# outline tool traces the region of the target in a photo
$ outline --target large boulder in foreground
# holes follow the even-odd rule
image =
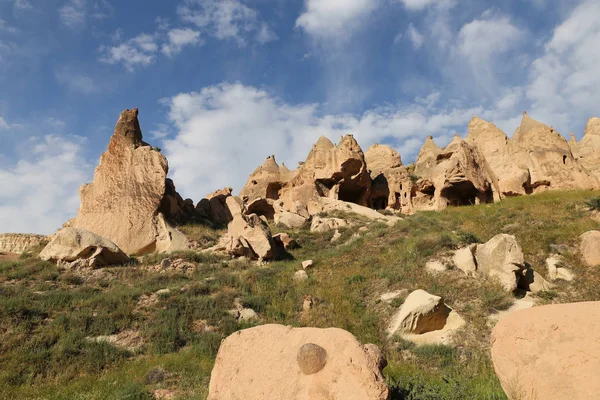
[[[492,333],[492,358],[495,370],[506,393],[511,398],[525,400],[582,400],[597,399],[600,392],[600,381],[597,376],[600,369],[600,301],[580,303],[551,305],[531,308],[515,312],[502,319],[495,327]]]
[[[357,400],[388,400],[389,390],[381,373],[381,369],[385,364],[385,360],[379,350],[374,345],[363,345],[350,333],[341,329],[295,328],[278,325],[265,325],[236,332],[223,341],[219,350],[211,376],[208,400],[279,400],[283,399],[306,400],[328,400],[332,399]]]
[[[95,170],[93,182],[80,187],[81,204],[77,217],[69,222],[69,226],[93,232],[114,242],[127,254],[140,255],[151,253],[185,249],[188,245],[184,235],[172,227],[159,209],[167,188],[166,181],[168,166],[166,158],[158,151],[142,140],[142,134],[138,119],[138,109],[122,111],[108,146]]]
[[[48,244],[42,251],[39,256],[42,260],[49,261],[56,263],[70,263],[79,260],[86,260],[89,266],[94,266],[117,265],[129,262],[129,257],[113,242],[91,232],[80,229],[72,228],[63,228],[56,233]]]

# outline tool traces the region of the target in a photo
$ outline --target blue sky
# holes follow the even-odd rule
[[[518,124],[523,110],[567,136],[571,130],[580,138],[588,117],[600,115],[600,1],[591,0],[249,0],[0,0],[0,185],[0,231],[50,233],[75,214],[79,203],[77,188],[91,178],[121,110],[138,106],[145,139],[162,150],[170,162],[170,172],[180,193],[197,201],[216,189],[231,185],[238,192],[253,169],[272,153],[291,168],[304,158],[319,135],[326,135],[336,142],[343,133],[354,133],[364,149],[377,141],[397,148],[406,163],[413,161],[426,136],[432,135],[441,146],[449,142],[454,133],[464,134],[473,114],[492,121],[511,136]]]

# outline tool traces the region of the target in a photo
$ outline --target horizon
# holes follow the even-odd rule
[[[599,116],[600,74],[595,66],[600,59],[600,4],[592,0],[562,0],[554,4],[544,0],[509,1],[499,6],[492,1],[362,0],[349,5],[337,0],[222,0],[183,0],[172,3],[98,0],[0,0],[0,139],[0,181],[6,189],[0,196],[0,225],[3,232],[51,233],[76,214],[79,206],[78,188],[91,180],[100,155],[105,149],[120,111],[138,106],[145,141],[161,148],[170,163],[170,175],[182,197],[197,200],[226,185],[239,192],[254,169],[270,154],[289,167],[304,159],[321,134],[334,141],[340,134],[352,133],[364,150],[378,142],[399,151],[404,164],[414,160],[427,136],[433,136],[436,144],[444,148],[456,133],[464,137],[469,120],[476,114],[512,137],[525,109],[533,119],[554,127],[567,141],[572,131],[580,141],[587,118]]]

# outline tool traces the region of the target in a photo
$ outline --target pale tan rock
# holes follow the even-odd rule
[[[380,300],[387,303],[391,303],[394,300],[400,297],[407,296],[409,293],[408,289],[401,289],[394,291],[385,293],[380,296]]]
[[[277,253],[277,249],[269,228],[267,224],[254,214],[247,216],[239,213],[234,216],[232,221],[229,223],[227,233],[222,237],[217,245],[211,250],[218,251],[223,251],[235,256],[245,256],[251,258],[257,258],[265,260],[273,259]]]
[[[245,203],[245,214],[249,215],[251,214],[255,214],[265,218],[267,220],[273,220],[275,215],[274,204],[274,200],[270,199],[262,198],[257,198],[252,201]]]
[[[393,221],[401,220],[397,217],[391,216],[386,216],[370,208],[353,203],[327,198],[318,198],[317,200],[309,202],[308,206],[310,214],[315,215],[321,212],[326,212],[324,213],[339,211],[356,214],[359,216],[364,217],[370,220],[377,220],[384,221],[395,220]]]
[[[227,224],[233,220],[233,214],[241,209],[241,208],[234,199],[228,201],[228,199],[232,198],[232,188],[227,187],[216,191],[208,195],[197,204],[196,209],[202,217],[206,218],[212,222],[219,225],[223,225]]]
[[[48,244],[42,251],[39,256],[43,260],[59,263],[68,263],[80,260],[88,260],[91,266],[117,265],[129,262],[129,257],[114,243],[109,240],[90,232],[81,229],[73,228],[63,228],[56,233]]]
[[[517,277],[525,268],[525,262],[523,252],[514,235],[500,234],[495,236],[486,243],[477,245],[476,254],[477,270],[491,278],[497,278],[505,290],[511,292],[517,288],[518,281]]]
[[[475,274],[477,270],[474,254],[473,254],[476,249],[477,245],[474,244],[455,251],[452,259],[455,266],[466,274],[471,276]]]
[[[578,144],[572,134],[569,144],[574,157],[577,159],[578,163],[589,171],[598,179],[600,179],[600,118],[593,117],[589,119],[586,125],[584,136]]]
[[[365,161],[370,172],[372,182],[369,206],[374,209],[385,209],[389,208],[401,211],[406,214],[412,211],[411,193],[412,185],[411,179],[407,170],[402,164],[400,154],[388,146],[376,144],[368,149],[365,153]]]
[[[315,264],[314,260],[306,260],[302,262],[302,268],[306,270],[307,269],[313,267]]]
[[[285,166],[280,167],[277,163],[274,155],[267,157],[266,161],[251,174],[248,181],[244,187],[240,192],[240,196],[244,202],[249,203],[260,198],[276,200],[279,199],[279,192],[282,188],[283,182],[290,178],[290,173]]]
[[[303,270],[299,270],[294,274],[293,279],[294,281],[301,282],[308,280],[308,274]]]
[[[553,281],[556,280],[572,281],[574,279],[574,275],[566,265],[564,257],[557,254],[555,254],[546,259],[546,263],[548,274],[549,279]]]
[[[537,293],[541,291],[547,291],[552,289],[556,286],[549,282],[542,276],[538,273],[532,269],[528,268],[521,271],[522,276],[519,280],[518,285],[522,289],[530,291],[532,293]]]
[[[276,213],[274,216],[274,220],[275,224],[286,227],[292,229],[297,229],[302,227],[306,224],[308,219],[300,215],[285,211],[280,213]]]
[[[380,370],[381,361],[376,353],[360,344],[353,335],[340,329],[294,328],[277,325],[264,325],[234,333],[222,342],[211,376],[209,388],[209,400],[279,400],[284,399],[307,400],[326,400],[333,399],[356,400],[388,400],[389,392]],[[300,349],[309,343],[324,350],[310,351],[311,356],[306,359],[303,355],[299,365],[298,360]],[[309,376],[303,373],[300,365],[308,365]]]
[[[600,302],[588,302],[586,303],[560,304],[536,307],[512,313],[500,321],[492,331],[492,358],[495,370],[504,390],[510,398],[525,400],[561,400],[565,399],[580,400],[595,399],[600,391],[600,382],[597,378],[597,372],[600,368]]]
[[[351,226],[347,221],[339,218],[330,218],[314,217],[311,224],[310,231],[319,233],[320,232],[325,232],[342,228],[345,228]]]
[[[37,246],[50,239],[48,236],[33,234],[20,234],[9,233],[5,234],[0,234],[0,252],[9,253],[20,254],[26,251],[30,248]]]
[[[80,187],[81,205],[77,216],[71,223],[72,227],[86,230],[93,232],[114,242],[127,254],[142,255],[157,251],[157,239],[161,236],[168,239],[169,231],[165,232],[160,216],[159,208],[166,190],[167,160],[163,155],[142,140],[142,134],[138,120],[138,109],[124,111],[121,115],[107,149],[102,155],[100,162],[95,171],[93,182]],[[182,249],[167,247],[163,241],[162,250],[166,251]]]
[[[452,310],[445,305],[441,297],[429,294],[423,290],[416,290],[409,295],[392,319],[388,327],[387,332],[391,336],[397,333],[406,333],[421,334],[442,329],[446,326],[446,321],[449,315]]]
[[[600,231],[589,231],[580,236],[580,244],[579,248],[580,250],[581,256],[585,264],[589,266],[596,266],[600,265]]]

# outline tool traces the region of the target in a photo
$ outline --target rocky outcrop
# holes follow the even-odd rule
[[[472,205],[491,202],[498,199],[496,181],[492,172],[487,166],[485,160],[477,148],[471,146],[456,135],[453,140],[445,149],[441,150],[429,138],[421,151],[415,165],[415,173],[420,179],[413,188],[413,207],[418,210],[440,210],[450,206]]]
[[[232,188],[223,188],[225,189],[215,191],[204,198],[196,205],[196,214],[200,217],[208,220],[217,225],[225,225],[233,220],[233,215],[238,208],[235,203],[230,202],[234,199],[239,206],[242,207],[240,199],[232,196]],[[234,208],[233,210],[229,208]]]
[[[173,181],[169,178],[167,178],[165,184],[165,192],[159,207],[159,212],[163,214],[167,220],[179,225],[184,224],[194,219],[195,215],[195,207],[192,199],[183,199],[179,193],[177,192]]]
[[[273,400],[287,399],[306,400],[331,399],[360,400],[388,400],[389,390],[382,375],[381,370],[386,364],[381,352],[373,345],[363,345],[350,333],[341,329],[295,328],[278,325],[265,325],[236,332],[223,341],[219,350],[211,376],[208,395],[209,400],[250,399]]]
[[[492,358],[495,370],[505,392],[510,398],[526,400],[549,399],[561,399],[584,400],[596,398],[600,392],[600,382],[597,378],[597,372],[600,368],[600,302],[588,302],[586,303],[560,304],[529,308],[509,314],[496,325],[492,332]]]
[[[255,214],[247,216],[237,212],[233,217],[233,220],[229,223],[227,233],[221,238],[219,242],[212,250],[215,251],[225,252],[233,256],[239,257],[244,256],[253,259],[269,260],[275,258],[277,254],[277,247],[271,235],[269,227],[260,217]]]
[[[579,164],[585,168],[596,177],[596,179],[600,180],[600,118],[593,117],[588,120],[583,137],[579,143],[571,133],[571,140],[568,142],[573,155]]]
[[[93,267],[109,265],[119,265],[129,262],[129,258],[116,244],[111,241],[93,233],[82,229],[72,228],[63,228],[56,233],[48,244],[42,251],[39,256],[42,260],[49,261],[59,264],[71,263],[77,261],[82,260],[86,262],[86,266]]]
[[[504,234],[500,234],[495,236],[486,243],[477,245],[475,256],[478,271],[489,277],[497,279],[506,291],[513,291],[517,289],[519,281],[519,276],[522,276],[526,266],[523,252],[515,237],[511,235]]]
[[[280,167],[277,163],[274,155],[267,157],[266,161],[253,172],[245,186],[240,192],[240,197],[246,202],[251,202],[260,198],[276,200],[279,199],[279,193],[285,180],[289,179],[291,172],[284,166]]]
[[[47,236],[32,234],[18,234],[8,233],[6,234],[0,234],[0,252],[7,253],[12,253],[19,254],[24,252],[31,248],[39,245],[48,240]]]
[[[100,163],[96,168],[93,182],[80,187],[81,204],[77,217],[70,222],[70,226],[93,232],[114,242],[128,254],[139,255],[157,252],[164,252],[186,248],[187,242],[183,234],[176,230],[159,210],[167,189],[166,178],[168,167],[166,158],[158,151],[143,141],[138,118],[138,109],[124,111],[118,120],[114,133],[110,140],[107,151],[102,154]]]
[[[372,182],[369,206],[374,209],[392,209],[401,211],[404,213],[410,213],[412,209],[411,195],[412,181],[406,168],[402,165],[401,158],[398,152],[387,146],[375,144],[368,149],[365,153],[365,158]]]

